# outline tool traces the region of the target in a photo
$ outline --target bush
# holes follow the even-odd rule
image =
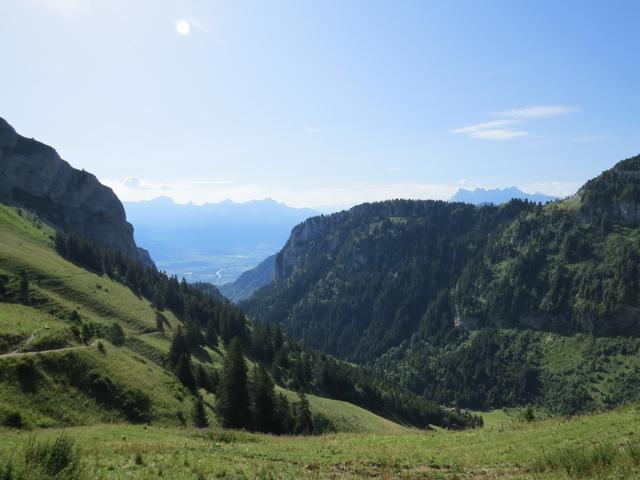
[[[0,424],[5,427],[20,429],[24,426],[24,421],[20,412],[14,411],[6,412],[0,418]]]
[[[601,444],[589,449],[581,448],[571,448],[558,450],[539,459],[533,469],[540,472],[547,472],[552,471],[563,472],[571,478],[590,478],[604,474],[609,470],[621,453],[614,445],[608,443],[606,444]]]
[[[81,463],[80,454],[75,444],[74,440],[65,435],[61,435],[52,442],[37,442],[32,436],[29,440],[25,453],[25,471],[35,473],[41,473],[50,478],[59,478],[64,477],[70,479],[74,479],[79,477],[81,468]],[[27,479],[32,475],[26,475]]]

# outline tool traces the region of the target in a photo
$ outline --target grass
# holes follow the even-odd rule
[[[493,478],[517,479],[594,478],[639,478],[640,447],[635,437],[640,425],[640,411],[633,406],[616,411],[574,418],[550,419],[508,427],[458,432],[443,431],[421,432],[407,429],[401,433],[342,433],[316,437],[278,437],[212,428],[204,430],[185,428],[110,424],[38,431],[38,442],[52,442],[62,434],[75,439],[80,448],[84,475],[90,479],[149,478],[186,479],[208,478],[341,479],[374,478],[487,480]],[[29,436],[10,430],[0,431],[0,458],[21,458],[29,445]],[[497,411],[487,416],[501,418]]]

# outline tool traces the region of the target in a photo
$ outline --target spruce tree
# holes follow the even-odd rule
[[[200,428],[208,428],[209,424],[203,400],[201,396],[198,396],[195,401],[194,406],[193,415],[193,419],[195,427]]]
[[[275,426],[274,416],[275,412],[275,391],[273,382],[268,373],[263,366],[256,366],[253,370],[252,374],[251,393],[251,402],[255,429],[262,432],[274,432]]]
[[[292,415],[291,406],[286,397],[281,393],[275,397],[275,408],[274,419],[275,423],[274,428],[274,433],[279,434],[293,433],[295,426],[295,422]]]
[[[190,351],[187,343],[184,337],[181,326],[178,326],[177,331],[172,341],[169,354],[169,362],[171,367],[175,367],[177,364],[180,358],[184,355],[190,356]]]
[[[241,345],[239,340],[235,338],[229,344],[224,362],[222,375],[218,391],[216,407],[216,412],[224,428],[251,428],[250,420],[249,397],[247,382],[247,369],[244,358]]]
[[[208,345],[212,348],[216,348],[218,344],[218,328],[215,321],[212,319],[207,323],[207,328],[205,334],[205,339]]]
[[[125,337],[124,332],[121,326],[116,322],[114,322],[109,329],[108,336],[109,341],[116,346],[122,346],[125,341]]]
[[[298,396],[299,399],[295,406],[295,434],[308,435],[313,432],[313,421],[309,403],[303,391],[299,391]]]
[[[196,373],[195,377],[197,386],[209,392],[214,392],[210,381],[210,377],[202,365],[198,365],[196,369]]]
[[[20,281],[19,285],[20,289],[20,300],[22,304],[27,305],[30,303],[29,286],[29,280],[27,275],[25,271],[20,271]]]
[[[204,343],[204,339],[199,326],[195,320],[189,321],[186,326],[186,330],[185,339],[188,346],[190,350],[196,350]]]
[[[196,382],[193,373],[190,357],[184,353],[178,361],[175,371],[176,375],[180,382],[192,392],[196,392]]]

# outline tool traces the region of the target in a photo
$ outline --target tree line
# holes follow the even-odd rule
[[[198,389],[216,393],[216,411],[223,425],[276,433],[319,433],[335,429],[329,419],[317,413],[312,414],[306,395],[312,393],[350,402],[401,422],[423,427],[433,424],[454,428],[481,426],[482,418],[446,411],[426,399],[380,381],[375,375],[312,350],[287,336],[278,328],[248,322],[240,309],[201,288],[197,288],[153,268],[149,268],[116,252],[102,250],[85,238],[69,233],[58,233],[54,245],[61,256],[98,274],[104,274],[128,286],[134,293],[150,300],[158,311],[170,310],[184,323],[174,334],[166,365],[196,398],[194,416],[201,424],[203,408]],[[221,372],[193,360],[193,354],[208,346],[214,349],[223,344],[227,352],[224,367]],[[290,401],[282,394],[276,393],[276,385],[298,393],[297,401]],[[245,355],[258,365],[249,372],[244,361]],[[158,314],[158,329],[164,331],[162,316]],[[237,378],[246,378],[239,386]]]

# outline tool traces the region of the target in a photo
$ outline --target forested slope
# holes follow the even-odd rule
[[[360,205],[346,212],[310,219],[296,227],[284,249],[276,257],[276,279],[241,305],[253,318],[278,325],[314,347],[353,361],[372,364],[402,384],[443,401],[453,400],[466,405],[501,405],[532,401],[560,404],[557,399],[568,395],[565,374],[576,380],[575,388],[584,393],[575,410],[595,403],[608,405],[633,396],[639,390],[634,386],[622,396],[614,385],[601,385],[596,365],[618,354],[630,359],[639,351],[635,340],[616,339],[640,334],[638,282],[640,277],[640,156],[623,161],[586,184],[574,197],[544,205],[515,200],[503,205],[476,207],[460,203],[400,200]],[[562,335],[576,343],[562,348],[584,350],[578,333],[593,338],[586,357],[594,359],[588,372],[573,371],[569,362],[551,370],[547,342],[561,344]],[[525,330],[549,333],[548,341]],[[629,373],[622,367],[611,372],[611,376]],[[610,355],[600,352],[612,348]]]

